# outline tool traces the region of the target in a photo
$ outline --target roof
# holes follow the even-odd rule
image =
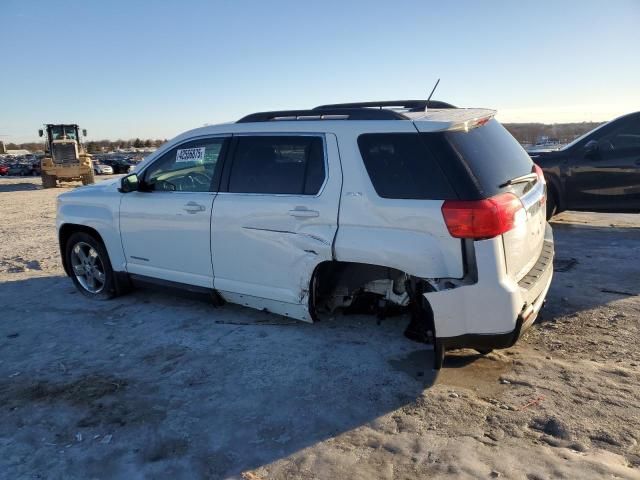
[[[272,121],[306,120],[407,120],[406,113],[413,112],[423,112],[429,108],[448,109],[455,109],[456,107],[448,103],[434,100],[390,100],[385,101],[377,101],[333,104],[321,105],[309,110],[270,111],[254,113],[241,118],[237,123],[248,123]]]
[[[350,106],[346,108],[331,105],[319,107],[311,110],[297,110],[262,112],[248,115],[235,122],[239,124],[254,123],[287,122],[332,121],[342,121],[346,120],[355,121],[412,121],[420,131],[467,130],[480,125],[495,115],[495,110],[476,108],[450,108],[419,110],[402,110],[374,107],[356,107]]]
[[[378,121],[389,120],[409,120],[415,123],[419,131],[466,130],[483,124],[495,115],[496,111],[487,109],[479,109],[457,108],[449,103],[433,100],[387,100],[378,101],[321,105],[309,110],[295,110],[260,112],[254,113],[241,118],[237,123],[255,123],[293,121],[298,122],[339,120],[343,121],[374,120]]]

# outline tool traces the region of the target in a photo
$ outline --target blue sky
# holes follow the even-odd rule
[[[182,131],[208,123],[229,122],[253,111],[312,107],[321,103],[426,97],[437,77],[442,79],[435,97],[462,106],[498,108],[500,120],[558,122],[608,119],[640,108],[640,0],[576,1],[384,1],[205,1],[67,0],[60,2],[25,0],[0,0],[0,49],[3,67],[0,71],[0,134],[3,141],[35,141],[38,127],[45,122],[77,122],[90,131],[90,138],[170,138]]]

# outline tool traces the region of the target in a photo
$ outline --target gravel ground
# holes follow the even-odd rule
[[[216,308],[202,299],[159,290],[140,290],[109,302],[92,302],[77,293],[60,266],[54,223],[56,196],[74,185],[43,191],[36,179],[0,179],[0,478],[199,478],[298,479],[487,478],[540,479],[640,478],[640,217],[632,215],[563,214],[554,224],[558,268],[542,317],[515,347],[481,357],[468,350],[451,353],[437,379],[431,369],[431,351],[402,337],[407,318],[377,320],[364,316],[341,316],[310,325],[231,305]]]

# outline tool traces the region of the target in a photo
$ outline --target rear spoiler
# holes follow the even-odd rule
[[[413,121],[417,129],[422,132],[445,131],[462,131],[467,132],[475,128],[482,126],[491,120],[497,112],[491,109],[471,108],[466,109],[462,108],[455,109],[429,110],[426,112],[404,114]]]

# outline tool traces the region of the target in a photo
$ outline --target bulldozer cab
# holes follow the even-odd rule
[[[78,153],[81,153],[82,147],[80,140],[78,125],[72,124],[46,124],[46,140],[45,151],[53,157],[54,163],[76,163],[79,159]],[[73,150],[73,155],[71,155],[71,150]]]
[[[47,125],[47,131],[48,137],[52,140],[62,140],[60,139],[79,140],[78,131],[78,125]]]
[[[41,129],[38,134],[42,137],[46,131],[45,148],[45,157],[41,164],[43,187],[48,188],[56,185],[57,180],[81,180],[84,185],[94,182],[94,173],[90,155],[86,153],[80,139],[80,130],[77,124],[46,124],[44,133]],[[83,136],[86,136],[86,130],[82,130]]]

